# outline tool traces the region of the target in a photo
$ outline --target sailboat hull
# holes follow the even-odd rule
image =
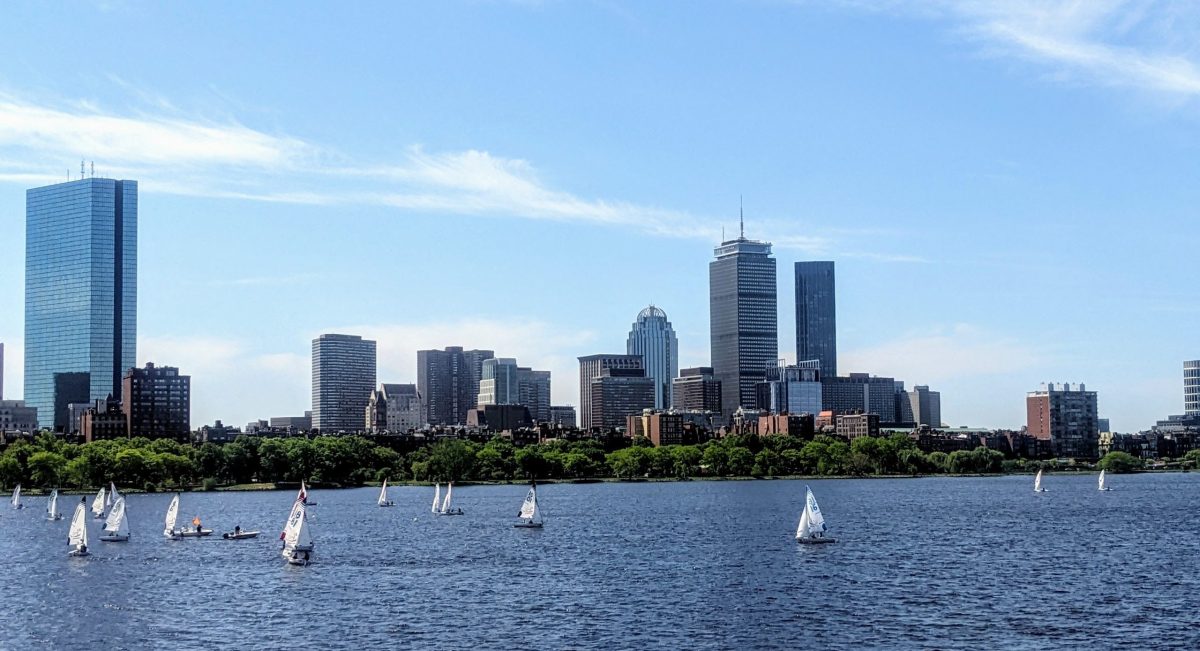
[[[71,557],[85,557],[90,555],[90,552],[78,550],[71,550],[68,555]]]
[[[1047,492],[1047,489],[1043,488],[1038,488],[1034,489],[1035,494],[1036,493],[1042,493]]]
[[[179,532],[177,535],[184,538],[195,537],[204,537],[209,536],[214,532],[211,530],[201,530],[199,531],[191,530]]]
[[[99,539],[104,542],[129,542],[129,535],[102,535]]]
[[[835,538],[824,537],[826,538],[797,538],[795,542],[802,544],[812,544],[810,545],[832,543],[837,542]]]
[[[239,533],[223,533],[223,539],[232,540],[239,540],[256,538],[260,535],[260,531],[252,531],[248,532],[244,531]]]
[[[47,521],[55,521],[62,520],[63,516],[60,514],[53,516],[47,516]]]
[[[516,528],[543,529],[543,523],[522,522],[512,525]]]
[[[465,514],[461,509],[453,509],[453,510],[442,512],[441,511],[437,512],[437,515],[442,516],[460,516]]]
[[[383,502],[379,502],[378,505],[380,507],[393,507],[395,503],[389,500],[390,501]]]

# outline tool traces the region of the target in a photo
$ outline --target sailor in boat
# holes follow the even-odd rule
[[[198,516],[194,516],[192,523],[195,529],[196,534],[201,532],[201,521]]]
[[[236,525],[234,529],[234,536],[236,536],[240,535],[241,531],[240,525]]]

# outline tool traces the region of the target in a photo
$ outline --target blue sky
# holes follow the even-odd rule
[[[5,6],[0,32],[0,339],[7,344],[6,398],[21,395],[24,188],[65,180],[84,157],[103,175],[140,180],[139,361],[176,365],[193,376],[193,423],[245,421],[309,409],[309,340],[319,332],[351,332],[378,338],[380,381],[415,381],[415,350],[448,345],[484,347],[554,373],[554,401],[577,405],[577,355],[622,351],[631,321],[649,302],[664,307],[679,333],[683,366],[708,362],[707,264],[723,228],[736,229],[739,195],[744,196],[747,236],[773,241],[779,265],[781,353],[794,358],[792,262],[831,258],[838,263],[840,369],[890,375],[942,391],[943,417],[951,425],[1014,427],[1024,423],[1024,393],[1047,381],[1087,382],[1116,429],[1135,430],[1182,408],[1181,361],[1200,356],[1200,291],[1196,284],[1200,8],[1185,2],[1120,1],[1070,2],[633,2],[239,3],[184,5],[114,0],[90,4]]]

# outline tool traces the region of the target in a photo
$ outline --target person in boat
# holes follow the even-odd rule
[[[240,535],[241,531],[240,524],[239,526],[235,526],[234,531],[234,535],[236,536]]]
[[[79,552],[82,553],[86,553],[87,551],[87,547],[84,543],[79,546]]]
[[[192,523],[193,523],[196,533],[199,533],[201,530],[201,521],[198,516],[194,516]]]

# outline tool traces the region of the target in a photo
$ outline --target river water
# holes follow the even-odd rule
[[[92,557],[67,558],[66,531],[76,497],[60,500],[66,520],[44,521],[45,497],[27,497],[25,511],[0,511],[0,580],[8,606],[0,609],[0,649],[278,648],[283,649],[641,649],[929,649],[1200,648],[1200,526],[1191,510],[1200,492],[1200,473],[1111,476],[1112,492],[1098,492],[1094,475],[1048,475],[1045,494],[1032,493],[1032,477],[809,480],[838,544],[802,547],[793,541],[806,481],[761,481],[548,485],[538,488],[547,523],[543,531],[512,528],[525,486],[457,486],[454,497],[465,517],[434,517],[429,511],[432,488],[393,487],[394,509],[375,506],[378,489],[313,491],[311,513],[318,562],[306,568],[285,565],[277,539],[295,492],[183,494],[180,522],[198,514],[217,533],[211,538],[169,542],[161,534],[169,494],[130,495],[128,501],[133,537],[130,543],[99,543],[99,521],[91,521]],[[257,540],[225,541],[218,536],[235,525],[264,531]]]

